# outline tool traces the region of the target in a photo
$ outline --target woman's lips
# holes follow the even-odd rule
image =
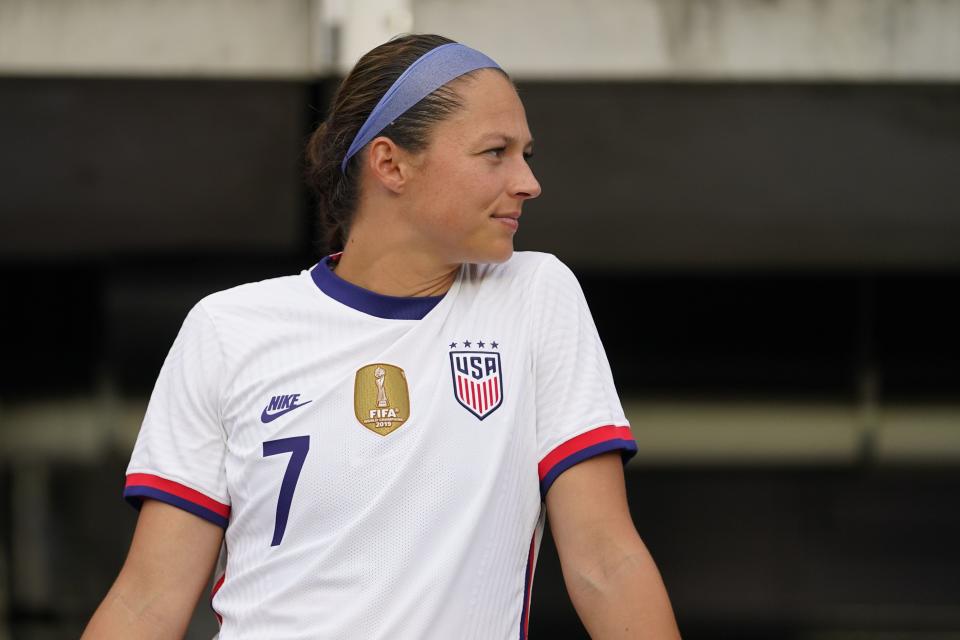
[[[520,213],[516,212],[517,213],[511,213],[500,215],[493,215],[495,219],[509,227],[514,231],[518,230]]]

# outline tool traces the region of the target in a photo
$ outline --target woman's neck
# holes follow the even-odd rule
[[[371,244],[348,240],[347,244],[335,267],[337,276],[355,285],[380,294],[398,297],[413,297],[436,296],[445,294],[455,281],[460,264],[446,264],[415,252],[388,251],[377,245],[370,249]]]

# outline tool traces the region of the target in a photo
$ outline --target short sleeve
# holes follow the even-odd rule
[[[223,374],[222,352],[214,324],[203,306],[199,303],[189,312],[163,364],[151,397],[127,470],[124,498],[138,509],[145,498],[156,499],[178,507],[225,528],[229,520],[230,510],[225,471],[226,440],[220,417],[220,391]]]
[[[545,497],[551,485],[560,474],[579,462],[606,452],[620,451],[625,462],[636,453],[637,448],[617,394],[608,360],[580,285],[572,271],[551,255],[538,269],[535,279],[533,297],[534,322],[532,339],[535,351],[533,365],[536,384],[536,423],[541,497]]]

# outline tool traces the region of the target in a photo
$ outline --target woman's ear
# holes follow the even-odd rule
[[[412,173],[411,155],[386,136],[379,136],[370,142],[367,157],[369,173],[388,190],[397,194],[402,193]]]

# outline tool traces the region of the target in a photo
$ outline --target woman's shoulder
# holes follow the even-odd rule
[[[479,273],[484,276],[513,277],[532,276],[545,268],[547,269],[566,268],[558,257],[551,253],[535,251],[515,251],[506,262],[477,265]]]
[[[299,274],[279,276],[241,284],[206,295],[196,304],[213,317],[233,317],[254,315],[258,316],[269,315],[277,311],[297,306],[310,299],[307,283],[308,275],[305,270]]]
[[[533,251],[515,251],[509,260],[502,263],[471,265],[474,271],[473,275],[476,280],[484,283],[497,282],[519,286],[528,290],[539,285],[543,279],[552,280],[560,279],[567,280],[577,280],[569,267],[553,254],[545,252]]]

